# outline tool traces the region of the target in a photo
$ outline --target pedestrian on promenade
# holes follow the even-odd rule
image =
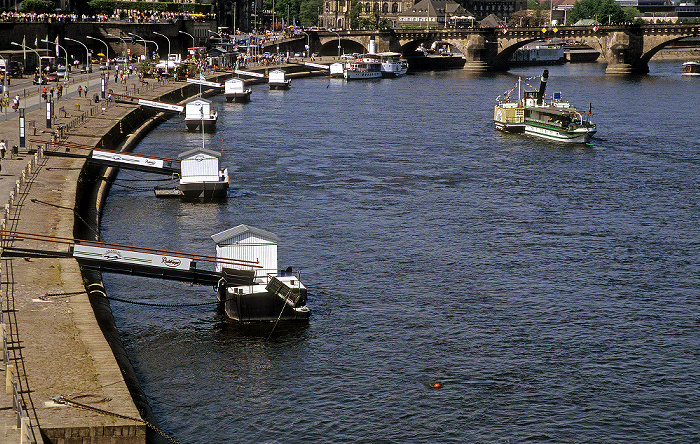
[[[6,156],[5,155],[7,148],[6,142],[4,140],[0,140],[0,159],[2,159]]]
[[[78,91],[79,97],[82,97],[82,85],[79,85],[78,87]]]
[[[46,86],[43,86],[42,91],[42,99],[46,101],[47,99],[47,90]]]
[[[18,95],[17,94],[13,100],[13,109],[15,109],[15,112],[18,112],[19,107],[20,103],[20,96]]]

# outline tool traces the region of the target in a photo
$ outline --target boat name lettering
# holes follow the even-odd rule
[[[120,251],[116,250],[108,250],[103,254],[103,258],[107,259],[108,260],[122,260],[122,256]]]
[[[145,162],[148,165],[155,165],[156,162],[155,161],[150,159],[146,159]]]
[[[195,156],[194,160],[198,162],[204,161],[206,159],[205,156],[204,156],[200,154],[200,155]]]
[[[122,158],[119,154],[116,154],[112,156],[113,160],[119,161],[123,159]]]
[[[177,267],[181,264],[180,260],[176,258],[162,257],[162,263],[167,266],[170,267]]]

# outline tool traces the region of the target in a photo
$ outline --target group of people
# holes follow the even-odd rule
[[[91,15],[71,13],[67,14],[5,11],[0,14],[0,21],[9,22],[46,22],[50,23],[69,22],[108,22],[125,21],[131,23],[173,23],[179,20],[198,20],[202,19],[211,20],[216,20],[216,14],[197,14],[177,12],[158,12],[154,11],[144,12],[134,11],[111,15],[103,14],[95,14]]]
[[[9,96],[10,95],[6,94],[0,98],[0,113],[4,112],[4,108],[9,107]],[[18,112],[20,104],[20,96],[16,95],[13,99],[12,109],[16,112]]]

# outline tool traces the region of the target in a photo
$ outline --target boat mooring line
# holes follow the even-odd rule
[[[103,415],[129,420],[143,424],[155,431],[174,444],[180,444],[179,442],[167,434],[157,426],[140,418],[137,418],[102,409],[75,401],[75,400],[62,395],[52,397],[52,399],[56,404],[62,404],[102,414]]]
[[[171,308],[184,307],[193,307],[209,305],[218,304],[220,301],[214,301],[198,303],[181,304],[165,303],[152,303],[133,301],[125,299],[108,296],[101,290],[91,290],[90,292],[92,295],[94,292],[97,296],[113,301],[122,302],[137,305],[155,307]]]

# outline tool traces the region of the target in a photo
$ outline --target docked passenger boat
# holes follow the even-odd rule
[[[239,225],[211,236],[216,244],[217,258],[217,272],[221,272],[223,276],[218,287],[218,299],[220,306],[229,318],[242,322],[267,321],[308,321],[310,314],[307,304],[307,288],[300,282],[298,273],[293,273],[290,268],[280,272],[277,267],[277,245],[280,240],[275,234],[258,228],[245,225]]]
[[[367,79],[374,79],[382,77],[381,64],[378,59],[372,56],[366,56],[359,59],[350,61],[347,65],[344,71],[344,77],[346,80]]]
[[[570,142],[587,143],[596,131],[596,126],[590,120],[591,111],[589,107],[588,117],[584,119],[581,113],[566,101],[561,99],[561,93],[555,93],[551,99],[545,99],[545,92],[548,75],[548,70],[544,70],[538,91],[524,91],[521,98],[521,83],[520,79],[515,87],[506,93],[504,98],[499,100],[494,110],[494,121],[496,129],[503,131],[530,135],[560,142]],[[517,98],[511,97],[517,87]]]
[[[207,132],[215,130],[218,114],[212,107],[211,101],[201,98],[196,99],[186,103],[185,108],[185,123],[187,131],[193,131],[202,130]]]
[[[291,79],[287,79],[285,71],[278,69],[270,71],[268,81],[270,90],[286,90],[290,88]]]
[[[700,61],[688,61],[682,64],[682,75],[693,76],[700,76]]]
[[[381,65],[382,77],[393,78],[405,75],[408,70],[408,64],[407,60],[402,58],[400,53],[392,52],[386,52],[382,53],[378,53]]]
[[[226,81],[224,85],[224,95],[227,102],[248,103],[250,99],[252,93],[252,89],[246,88],[243,80],[238,78],[233,78]]]

